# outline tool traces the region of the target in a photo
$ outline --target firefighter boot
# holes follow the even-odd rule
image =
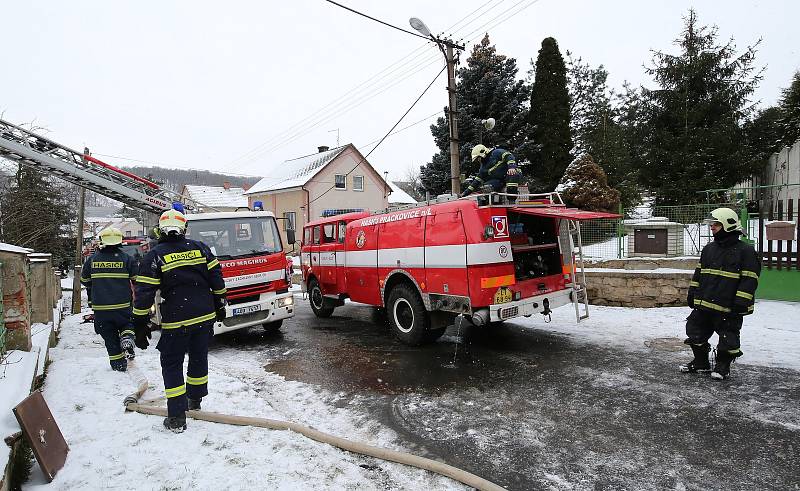
[[[129,335],[125,335],[121,337],[120,342],[121,348],[125,354],[125,357],[129,360],[135,359],[135,355],[134,346],[135,346],[133,336]]]
[[[688,363],[680,366],[679,370],[684,373],[704,372],[709,372],[711,368],[709,361],[710,346],[707,342],[699,345],[695,344],[689,344],[694,354],[694,359]]]
[[[163,422],[164,427],[174,433],[181,433],[187,428],[185,415],[178,416],[166,417]]]
[[[717,380],[724,380],[728,378],[730,373],[730,367],[733,361],[742,354],[741,350],[737,350],[734,354],[726,350],[718,350],[714,369],[711,374],[711,378]]]
[[[193,399],[189,398],[188,401],[188,410],[201,410],[201,404],[202,398],[197,399]]]

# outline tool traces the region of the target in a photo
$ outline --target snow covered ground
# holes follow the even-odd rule
[[[163,429],[160,417],[124,412],[122,399],[134,390],[134,383],[128,375],[110,371],[101,338],[93,333],[92,324],[80,324],[81,316],[71,316],[62,323],[59,345],[49,351],[52,360],[43,393],[71,449],[67,462],[52,484],[47,485],[37,466],[25,489],[386,489],[465,489],[460,484],[421,470],[351,454],[289,432],[228,426],[191,420],[187,431],[177,436]],[[265,372],[251,351],[213,350],[209,362],[210,394],[203,402],[205,410],[294,421],[334,434],[402,451],[399,435],[376,422],[378,418],[362,409],[358,396],[352,397]],[[573,342],[636,351],[648,350],[652,343],[666,340],[680,350],[688,308],[636,309],[592,306],[589,319],[576,325],[573,311],[568,306],[554,311],[552,322],[543,326],[540,318],[520,319],[510,323],[567,337]],[[785,367],[800,371],[800,304],[759,300],[754,315],[746,317],[742,334],[742,348],[745,354],[737,363],[759,366]],[[157,332],[148,351],[138,351],[136,363],[152,384],[144,398],[163,406],[163,388],[155,345]]]
[[[566,306],[553,312],[551,323],[543,325],[538,317],[514,319],[511,323],[565,335],[577,343],[589,343],[634,350],[647,350],[653,341],[667,338],[684,339],[686,318],[690,312],[689,307],[669,307],[645,309],[613,307],[590,306],[590,318],[576,325],[574,310]],[[761,366],[782,367],[800,370],[800,315],[800,303],[763,300],[757,300],[754,313],[745,317],[741,335],[741,344],[744,355],[736,363]],[[717,336],[711,338],[711,346],[716,346]]]
[[[160,417],[124,412],[123,398],[134,391],[135,385],[129,375],[110,370],[101,338],[94,334],[91,323],[81,324],[81,316],[71,316],[63,322],[58,346],[50,351],[52,360],[44,388],[44,395],[70,447],[66,465],[49,486],[37,466],[25,489],[215,489],[465,489],[462,485],[428,472],[349,453],[290,432],[232,426],[189,420],[187,432],[177,435],[165,431]],[[204,407],[215,412],[296,421],[336,435],[399,450],[395,434],[358,412],[358,400],[330,401],[342,398],[306,384],[285,381],[282,377],[265,372],[253,359],[253,354],[243,351],[240,356],[223,360],[210,356],[210,395],[203,400]],[[151,348],[137,355],[136,364],[152,384],[143,399],[157,399],[156,404],[163,405],[163,386],[155,343],[159,334],[154,333]]]

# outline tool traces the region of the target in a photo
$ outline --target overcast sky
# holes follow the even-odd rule
[[[93,153],[136,159],[168,167],[193,168],[263,176],[286,159],[313,153],[319,145],[335,146],[338,132],[341,144],[352,142],[366,154],[372,147],[367,145],[383,136],[441,69],[444,59],[434,45],[358,16],[322,0],[297,0],[289,2],[201,1],[19,1],[3,0],[0,16],[3,50],[0,66],[0,107],[4,119],[17,123],[35,122],[50,129],[48,137],[79,150],[88,145]],[[486,31],[500,53],[517,59],[521,77],[525,75],[545,36],[555,36],[563,53],[568,50],[594,65],[606,65],[613,88],[625,82],[650,85],[642,67],[651,60],[650,49],[677,51],[672,42],[681,32],[683,15],[694,6],[701,24],[717,24],[722,42],[732,36],[741,49],[763,37],[756,62],[767,68],[755,98],[772,105],[800,65],[800,2],[792,0],[755,1],[669,0],[529,0],[387,1],[341,0],[343,4],[407,29],[409,16],[421,17],[435,33],[443,31],[467,43],[467,53]],[[380,172],[389,171],[391,179],[401,179],[409,168],[428,162],[435,149],[428,127],[433,118],[388,138],[368,159]],[[434,114],[446,105],[446,79],[442,75],[397,128],[403,128]],[[136,164],[131,160],[100,157],[115,165]]]

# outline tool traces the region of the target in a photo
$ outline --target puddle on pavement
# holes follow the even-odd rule
[[[276,356],[263,366],[266,370],[283,376],[288,379],[321,385],[333,390],[362,391],[392,395],[410,392],[435,393],[466,384],[472,386],[492,386],[499,383],[529,376],[530,372],[559,359],[558,352],[564,351],[567,341],[549,334],[507,326],[496,328],[494,332],[461,330],[461,336],[453,325],[437,343],[418,347],[405,346],[392,338],[390,332],[354,319],[347,319],[346,325],[332,330],[326,325],[305,327],[300,336],[310,335],[310,346],[301,346],[284,356]]]

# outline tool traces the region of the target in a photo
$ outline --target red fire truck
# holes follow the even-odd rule
[[[283,319],[294,316],[293,296],[289,289],[291,277],[287,269],[287,261],[274,216],[270,211],[244,211],[188,214],[187,236],[206,243],[219,260],[227,288],[227,319],[215,323],[215,334],[258,325],[269,331],[275,331],[281,326]],[[288,241],[293,242],[292,232]]]
[[[308,292],[312,309],[318,317],[328,317],[345,299],[385,308],[394,334],[403,342],[414,346],[439,338],[456,315],[463,314],[478,327],[536,313],[547,315],[555,308],[573,303],[578,321],[589,316],[581,256],[580,221],[601,218],[613,218],[619,215],[567,208],[557,193],[522,195],[514,205],[492,204],[502,201],[502,196],[492,193],[458,199],[450,196],[410,207],[375,214],[356,212],[313,221],[304,226],[301,250],[301,265],[304,291]]]

